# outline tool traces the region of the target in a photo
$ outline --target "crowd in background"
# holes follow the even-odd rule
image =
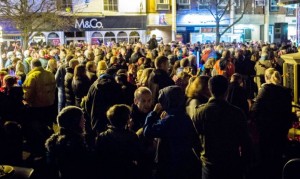
[[[252,178],[272,179],[281,178],[281,170],[287,159],[285,153],[288,140],[287,135],[293,121],[291,90],[282,86],[283,66],[284,61],[280,55],[299,52],[293,44],[231,43],[211,44],[171,42],[167,44],[157,43],[154,36],[145,44],[139,42],[135,44],[115,43],[108,45],[72,44],[54,47],[48,46],[30,46],[27,50],[20,49],[16,43],[4,50],[1,59],[3,67],[0,71],[0,115],[1,119],[0,141],[1,145],[0,158],[1,163],[19,166],[35,166],[34,162],[41,164],[35,177],[40,178],[173,178],[233,179]],[[31,155],[24,160],[24,150]]]

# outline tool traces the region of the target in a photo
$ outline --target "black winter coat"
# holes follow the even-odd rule
[[[105,179],[112,178],[138,178],[138,170],[137,165],[139,162],[141,155],[141,149],[137,135],[133,132],[128,131],[124,129],[119,129],[112,126],[108,126],[108,129],[99,135],[96,140],[96,148],[97,162],[99,165],[99,170],[97,177]]]
[[[122,104],[124,100],[123,99],[122,90],[120,85],[116,83],[113,77],[107,74],[105,74],[92,84],[88,92],[86,101],[85,106],[86,113],[89,118],[90,119],[92,128],[94,131],[99,133],[105,131],[108,123],[108,120],[106,116],[106,112],[109,108],[115,104]]]
[[[259,131],[259,136],[261,143],[267,147],[268,144],[272,145],[277,144],[277,148],[282,147],[286,144],[288,131],[291,127],[292,123],[292,101],[291,90],[282,86],[271,84],[264,84],[260,90],[256,99],[251,109],[254,118]]]
[[[92,161],[90,150],[86,144],[84,137],[79,134],[74,134],[66,132],[59,132],[61,133],[54,134],[47,140],[45,145],[47,150],[47,162],[49,167],[48,169],[52,170],[52,174],[60,172],[62,179],[72,179],[91,178],[93,175],[91,167]],[[50,177],[56,177],[52,176]]]
[[[88,77],[82,77],[84,78],[74,79],[74,77],[72,83],[72,87],[75,97],[75,105],[79,107],[80,107],[81,102],[83,97],[86,96],[91,85],[90,80],[89,81]]]
[[[66,99],[66,106],[73,105],[75,105],[75,95],[72,88],[72,82],[74,74],[74,69],[70,68],[66,68],[66,74],[64,80],[65,91]]]

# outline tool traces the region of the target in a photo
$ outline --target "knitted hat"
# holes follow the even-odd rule
[[[60,127],[65,129],[68,130],[75,130],[79,129],[79,128],[83,113],[81,109],[79,107],[73,106],[68,106],[64,108],[63,108],[60,112],[57,117],[57,122]]]

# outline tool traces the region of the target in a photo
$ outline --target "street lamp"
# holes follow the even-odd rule
[[[2,47],[3,37],[2,31],[3,33],[2,28],[0,25],[0,69],[4,68],[3,67],[2,51]]]

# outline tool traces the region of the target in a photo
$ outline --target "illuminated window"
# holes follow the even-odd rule
[[[106,32],[104,36],[104,43],[107,45],[111,43],[112,42],[116,42],[116,37],[114,33],[112,32]]]
[[[169,4],[169,0],[157,0],[157,4]]]
[[[271,0],[270,3],[270,11],[273,12],[278,12],[279,10],[279,6],[277,5],[278,1],[279,0]]]
[[[73,8],[72,5],[72,0],[58,0],[57,3],[57,8],[62,11],[71,12]]]
[[[177,1],[178,3],[178,9],[184,9],[182,10],[190,9],[190,0],[179,0]]]
[[[128,43],[128,36],[126,32],[121,31],[121,33],[120,31],[117,35],[117,42],[120,43]]]
[[[179,2],[179,5],[184,4],[190,4],[190,0],[179,0],[178,4]]]
[[[140,38],[140,34],[138,32],[134,31],[132,32],[130,32],[129,37],[129,43],[133,44],[139,42]]]
[[[104,5],[104,10],[107,11],[113,11],[117,12],[118,10],[118,0],[105,0],[103,1]]]
[[[99,32],[95,32],[92,34],[91,43],[92,44],[94,45],[95,44],[101,45],[103,42],[103,35]]]
[[[169,0],[156,0],[156,9],[159,10],[169,10],[170,9]]]

